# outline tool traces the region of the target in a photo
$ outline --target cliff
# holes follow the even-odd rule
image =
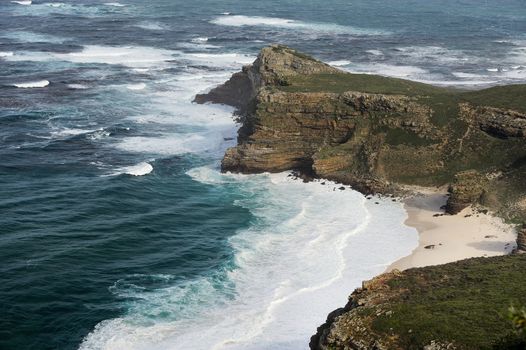
[[[400,194],[402,185],[439,186],[449,184],[451,195],[447,208],[450,213],[455,213],[470,204],[483,204],[510,220],[523,221],[526,217],[526,170],[526,85],[515,85],[476,91],[464,91],[442,88],[415,82],[378,76],[346,73],[284,46],[272,46],[263,49],[254,63],[233,76],[229,81],[205,94],[196,96],[196,103],[211,102],[228,104],[237,107],[241,124],[237,146],[226,151],[221,170],[244,173],[273,172],[296,169],[310,176],[325,178],[347,184],[364,193]]]
[[[429,350],[450,349],[524,349],[526,345],[525,341],[515,334],[508,316],[508,310],[511,305],[526,305],[526,278],[524,272],[526,265],[526,254],[499,257],[471,259],[444,265],[413,269],[385,274],[363,283],[363,287],[353,292],[346,307],[335,311],[329,315],[326,323],[318,328],[316,335],[311,338],[310,347],[314,350],[330,349],[335,350],[364,350],[368,349],[387,350],[425,349]]]
[[[448,89],[405,80],[369,75],[346,73],[284,46],[272,46],[263,49],[254,63],[245,67],[224,84],[196,97],[198,103],[225,103],[236,107],[241,125],[237,146],[227,150],[222,162],[222,170],[242,173],[276,172],[295,169],[311,177],[325,178],[347,184],[364,193],[400,194],[405,185],[439,186],[449,185],[450,196],[445,210],[453,215],[470,205],[484,205],[509,220],[526,221],[526,85],[501,86],[477,91]],[[415,269],[381,275],[354,292],[344,308],[332,312],[310,341],[311,349],[487,349],[524,348],[524,342],[513,335],[506,316],[507,308],[515,302],[525,304],[526,233],[525,225],[519,232],[517,254],[505,257],[473,259],[445,265]]]

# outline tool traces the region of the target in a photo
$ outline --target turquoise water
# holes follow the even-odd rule
[[[247,176],[219,174],[217,164],[237,131],[230,107],[191,104],[192,96],[224,81],[244,64],[252,62],[260,48],[275,41],[293,46],[350,71],[382,74],[438,84],[473,87],[526,81],[526,5],[521,1],[242,1],[77,1],[48,2],[35,0],[29,5],[6,1],[0,3],[0,332],[1,349],[302,349],[329,311],[344,304],[347,294],[363,280],[381,272],[389,263],[410,252],[416,243],[416,231],[403,225],[405,214],[399,203],[388,200],[369,201],[350,189],[339,192],[333,184],[301,183],[284,174]]]

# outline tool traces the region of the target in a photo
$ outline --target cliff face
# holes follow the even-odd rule
[[[449,264],[408,270],[401,272],[397,271],[379,276],[372,280],[363,283],[363,287],[353,292],[346,306],[330,314],[326,323],[319,327],[316,334],[311,338],[310,347],[316,350],[366,350],[371,349],[384,350],[425,349],[429,350],[462,349],[523,349],[526,344],[522,338],[513,335],[511,323],[506,316],[512,302],[525,304],[526,278],[523,272],[526,267],[526,254],[489,258],[477,258]]]
[[[482,203],[510,218],[526,219],[526,185],[516,186],[526,173],[526,86],[521,85],[483,90],[479,92],[462,92],[398,79],[345,73],[298,52],[282,46],[272,46],[263,49],[253,65],[245,67],[225,84],[195,98],[197,102],[225,103],[237,107],[241,122],[237,146],[228,150],[222,162],[223,171],[251,173],[297,169],[312,176],[330,179],[349,185],[364,193],[397,193],[401,185],[415,185],[434,186],[452,184],[448,209],[452,214],[473,203]]]
[[[227,150],[222,162],[222,170],[247,173],[272,172],[295,169],[312,176],[339,181],[365,193],[399,193],[403,185],[438,186],[448,184],[450,189],[447,211],[454,215],[470,204],[482,204],[511,220],[526,221],[526,85],[515,85],[468,92],[441,88],[399,79],[345,73],[284,46],[272,46],[263,49],[254,64],[233,75],[229,81],[205,94],[196,96],[196,102],[226,103],[236,107],[242,126],[239,131],[237,146]],[[526,254],[506,257],[477,259],[446,265],[386,274],[366,283],[352,294],[346,307],[333,312],[311,340],[311,349],[459,349],[506,348],[509,326],[503,317],[511,299],[526,305],[524,273]],[[526,250],[525,229],[519,233],[517,254]]]

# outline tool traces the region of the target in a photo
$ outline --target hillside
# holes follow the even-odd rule
[[[526,265],[526,254],[500,257],[471,259],[445,265],[413,269],[381,275],[372,280],[363,283],[363,288],[356,290],[350,297],[347,306],[330,314],[326,323],[318,328],[317,334],[311,338],[310,349],[394,349],[524,349],[526,343],[514,332],[509,316],[509,306],[526,305],[526,278],[524,272]]]
[[[284,46],[272,46],[263,49],[255,62],[232,76],[229,81],[206,94],[197,96],[196,101],[200,103],[210,102],[230,104],[237,107],[241,123],[237,146],[227,151],[222,163],[223,171],[251,173],[297,169],[307,176],[325,178],[347,184],[364,193],[400,194],[404,185],[438,186],[451,185],[451,196],[447,211],[454,213],[471,204],[485,205],[510,221],[522,222],[526,219],[526,174],[526,85],[512,85],[476,91],[454,90],[405,80],[372,75],[346,73]]]

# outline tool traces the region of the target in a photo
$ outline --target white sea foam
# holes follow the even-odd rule
[[[191,39],[192,42],[197,43],[203,43],[208,41],[209,39],[206,37],[199,37]]]
[[[354,64],[345,67],[348,71],[356,73],[375,74],[393,77],[403,78],[407,78],[417,80],[425,76],[430,72],[422,68],[416,66],[400,65],[395,65],[375,63],[376,64]]]
[[[90,130],[75,128],[65,128],[55,131],[51,132],[51,134],[55,137],[62,137],[66,136],[66,137],[78,135],[86,134],[96,131],[94,130]]]
[[[107,46],[89,45],[79,52],[63,53],[25,51],[19,52],[15,55],[9,57],[5,57],[6,60],[13,61],[35,61],[39,62],[54,61],[65,61],[75,63],[85,63],[114,64],[127,66],[136,69],[150,69],[153,67],[159,69],[168,61],[173,60],[180,52],[149,47],[131,46]]]
[[[200,278],[149,292],[125,283],[118,284],[111,290],[119,296],[139,300],[125,317],[102,322],[83,342],[81,349],[302,349],[307,348],[309,338],[330,311],[345,304],[349,292],[360,285],[361,281],[382,272],[392,261],[411,251],[417,244],[416,232],[402,224],[406,214],[400,203],[380,200],[378,205],[365,200],[362,195],[349,189],[342,191],[334,184],[328,181],[324,186],[319,182],[306,183],[292,180],[286,173],[253,176],[221,174],[213,168],[205,167],[191,170],[188,174],[197,181],[215,185],[236,184],[243,194],[237,204],[251,211],[255,218],[253,225],[236,233],[229,241],[235,253],[235,268],[221,277]],[[155,317],[162,312],[163,318]]]
[[[153,166],[147,162],[141,162],[141,163],[134,165],[120,168],[114,173],[111,175],[115,175],[126,174],[134,176],[143,176],[148,174],[152,172],[153,170]]]
[[[0,35],[2,37],[10,39],[18,42],[31,43],[41,42],[54,43],[62,43],[68,39],[52,35],[43,34],[27,31],[6,31]]]
[[[9,51],[10,52],[0,52],[0,57],[11,57],[15,54],[14,53]]]
[[[468,73],[462,72],[452,72],[453,75],[459,78],[465,78],[470,79],[477,78],[479,79],[485,76],[481,74]]]
[[[331,61],[327,62],[329,65],[338,67],[350,65],[352,62],[348,60],[339,60],[335,61]]]
[[[142,90],[146,88],[146,84],[144,83],[138,83],[136,84],[130,84],[126,86],[127,89],[132,90]]]
[[[18,1],[14,0],[10,2],[18,4],[20,5],[24,5],[27,6],[32,4],[32,1],[30,0],[20,0]]]
[[[81,89],[79,90],[87,89],[90,87],[84,84],[67,84],[68,88],[73,89]]]
[[[108,2],[103,4],[107,6],[118,7],[123,7],[127,5],[121,3],[115,2]]]
[[[372,55],[377,56],[382,56],[383,54],[383,52],[379,50],[371,49],[373,50],[367,50],[366,52]]]
[[[187,60],[195,64],[204,65],[210,67],[216,67],[226,69],[233,69],[231,70],[239,69],[240,66],[254,62],[255,57],[251,55],[242,54],[236,53],[220,53],[216,54],[212,53],[189,53],[187,54],[182,54],[181,57],[182,59]]]
[[[46,5],[52,7],[56,8],[60,7],[65,6],[65,4],[60,2],[54,2],[52,3],[46,3]]]
[[[366,29],[340,25],[331,23],[318,23],[304,22],[296,20],[283,18],[273,17],[234,15],[219,16],[210,22],[219,25],[236,27],[251,26],[275,27],[296,30],[324,33],[334,33],[364,35],[376,35],[387,34],[387,32],[370,29]]]
[[[165,25],[158,22],[154,22],[144,21],[145,22],[141,22],[133,26],[140,28],[148,30],[157,31],[165,30],[167,29]]]
[[[83,50],[79,52],[60,54],[56,53],[52,55],[54,58],[77,63],[91,63],[114,64],[119,64],[131,67],[146,67],[161,64],[174,58],[174,51],[153,48],[149,47],[127,46],[123,47],[105,46],[99,46],[93,45],[91,46],[85,46]]]
[[[102,128],[100,129],[95,131],[89,135],[89,138],[92,140],[100,140],[104,138],[108,137],[112,134],[109,131]]]
[[[51,83],[47,80],[40,80],[38,81],[28,82],[22,83],[18,83],[12,85],[18,88],[42,88],[47,86]]]

